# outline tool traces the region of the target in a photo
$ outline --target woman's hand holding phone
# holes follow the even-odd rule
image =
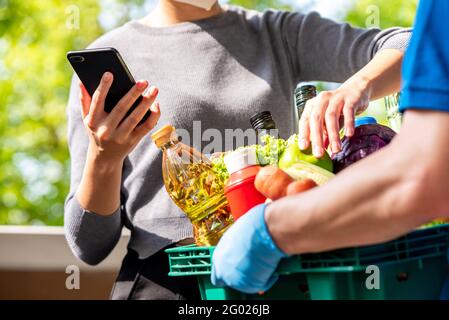
[[[84,124],[90,138],[89,149],[90,155],[103,162],[118,164],[129,154],[138,143],[148,132],[154,128],[160,116],[160,112],[159,103],[155,101],[159,90],[155,87],[151,87],[143,97],[142,101],[129,116],[123,119],[133,104],[144,92],[149,86],[147,81],[138,81],[131,89],[117,104],[110,113],[104,111],[105,100],[112,83],[114,81],[112,73],[106,72],[103,76],[97,89],[91,98],[81,81],[80,84],[80,97],[82,108],[82,115]],[[149,108],[152,112],[146,121],[139,125],[140,122],[148,111]]]
[[[151,87],[143,97],[139,105],[125,118],[127,113],[133,104],[144,92],[148,86],[148,81],[138,81],[117,104],[110,113],[104,111],[105,99],[113,81],[113,75],[107,71],[103,76],[98,87],[91,98],[85,87],[80,83],[81,94],[80,96],[83,122],[89,137],[89,145],[83,175],[76,196],[80,206],[86,210],[105,216],[111,215],[117,211],[120,205],[120,197],[122,170],[123,162],[125,158],[145,135],[155,126],[160,116],[159,102],[155,102],[158,92],[157,88]],[[143,123],[139,124],[149,109],[153,112]]]

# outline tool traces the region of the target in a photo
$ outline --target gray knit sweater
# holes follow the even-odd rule
[[[406,49],[410,36],[411,30],[394,28],[381,31],[377,29],[363,30],[322,18],[316,13],[307,14],[270,10],[261,13],[236,7],[229,7],[223,14],[200,21],[153,29],[134,20],[100,37],[90,47],[114,47],[121,53],[135,79],[146,79],[160,89],[159,98],[162,114],[156,129],[168,123],[191,132],[195,121],[201,121],[201,130],[215,129],[222,133],[227,129],[250,129],[249,117],[257,111],[270,110],[284,138],[294,131],[292,93],[298,82],[316,80],[342,82],[368,63],[377,52],[385,48]],[[132,231],[128,247],[138,252],[141,258],[147,257],[168,245],[192,236],[192,226],[184,214],[169,198],[164,188],[161,169],[162,155],[148,136],[143,139],[129,155],[124,163],[121,190],[121,208],[110,216],[101,216],[83,209],[75,197],[85,163],[88,140],[81,118],[78,87],[74,76],[68,107],[68,133],[71,158],[71,183],[65,206],[65,227],[67,240],[75,255],[89,264],[97,264],[107,257],[116,244],[124,226]],[[207,143],[207,137],[202,146],[198,138],[191,143],[199,149]]]

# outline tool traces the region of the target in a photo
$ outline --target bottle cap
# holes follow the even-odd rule
[[[294,92],[294,95],[295,105],[297,109],[298,115],[300,117],[305,107],[306,102],[311,99],[315,97],[316,97],[317,93],[316,87],[313,85],[304,85],[297,87]]]
[[[373,117],[366,116],[364,117],[359,117],[355,119],[355,127],[358,127],[362,125],[373,124],[377,124],[377,120]]]
[[[276,127],[275,123],[273,119],[270,111],[265,111],[254,114],[250,119],[250,123],[254,130],[263,129],[275,129]]]
[[[231,174],[238,171],[250,166],[256,165],[258,164],[256,151],[255,147],[248,147],[244,148],[238,149],[225,155],[223,160],[230,175]]]
[[[296,88],[294,92],[294,95],[298,104],[302,103],[316,96],[317,95],[317,91],[315,86],[313,85],[304,85]]]
[[[172,133],[175,132],[175,127],[169,124],[167,124],[155,132],[151,135],[151,139],[153,140],[157,147],[160,147],[164,145],[170,141]]]

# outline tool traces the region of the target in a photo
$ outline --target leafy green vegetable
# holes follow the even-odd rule
[[[275,138],[269,135],[267,135],[262,137],[262,145],[256,145],[241,147],[237,149],[255,147],[259,163],[262,166],[269,165],[273,165],[277,166],[280,157],[284,151],[286,147],[286,141],[280,138]],[[216,157],[211,160],[214,172],[220,179],[224,184],[230,176],[224,162],[224,154],[219,155],[221,156]]]
[[[424,229],[428,228],[445,224],[447,224],[449,223],[448,221],[440,220],[437,219],[437,220],[432,221],[421,226],[417,229]]]
[[[226,183],[227,179],[229,178],[229,174],[227,170],[226,166],[224,162],[224,154],[221,154],[221,155],[211,160],[213,170],[215,173],[223,183],[223,184]]]
[[[256,145],[256,149],[257,155],[259,162],[259,164],[263,166],[268,165],[273,165],[277,166],[280,158],[286,147],[286,141],[281,138],[275,138],[269,135],[262,136],[262,145]]]

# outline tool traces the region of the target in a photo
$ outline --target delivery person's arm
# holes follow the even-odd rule
[[[274,202],[267,207],[261,206],[254,208],[239,220],[223,237],[214,253],[212,281],[216,284],[225,284],[245,292],[255,292],[268,289],[276,279],[273,273],[280,259],[287,254],[321,251],[349,246],[375,243],[391,239],[409,231],[425,222],[449,214],[449,166],[449,44],[445,41],[443,30],[449,30],[449,1],[421,1],[413,37],[404,65],[404,91],[400,108],[406,110],[402,131],[389,146],[345,170],[325,186],[294,196],[287,197]]]
[[[279,248],[289,254],[321,251],[350,246],[370,244],[392,239],[430,220],[449,214],[449,114],[435,111],[414,111],[406,111],[402,133],[388,146],[344,171],[328,184],[305,193],[281,199],[267,207],[265,217],[269,231]]]

